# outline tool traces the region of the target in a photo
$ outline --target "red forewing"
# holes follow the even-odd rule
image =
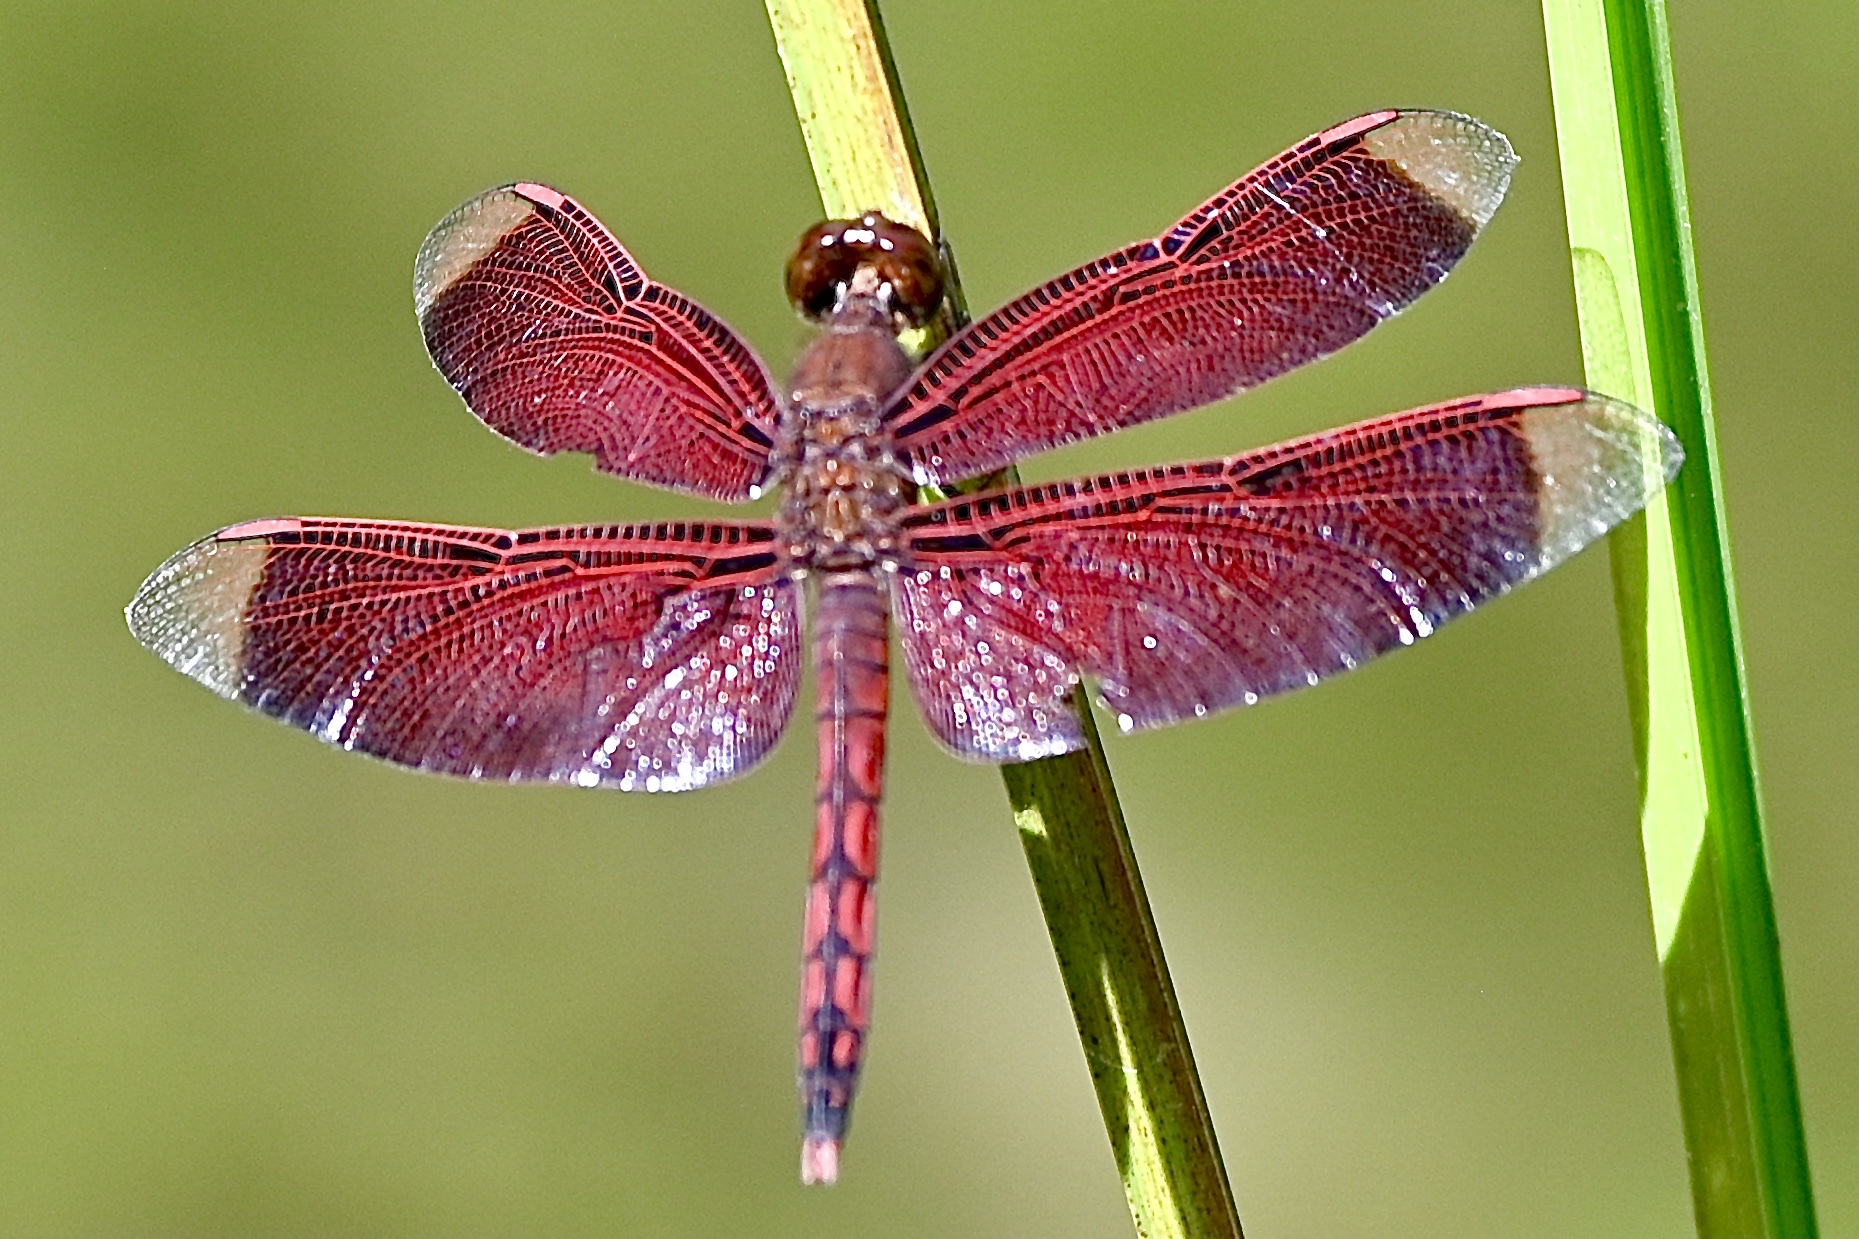
[[[922,482],[951,482],[997,469],[1024,454],[1196,407],[1265,381],[1354,341],[1443,279],[1499,205],[1516,160],[1502,135],[1470,118],[1439,112],[1380,112],[1316,135],[1245,176],[1153,240],[1141,241],[1051,281],[958,333],[927,361],[886,414],[898,444]]]
[[[731,500],[750,498],[766,479],[779,410],[766,368],[741,338],[695,302],[648,278],[608,231],[577,202],[540,185],[521,184],[481,193],[452,212],[427,236],[416,261],[416,306],[430,355],[476,416],[499,433],[536,452],[587,451],[601,470],[626,478]]]
[[[760,522],[501,530],[347,520],[277,519],[231,527],[178,553],[147,580],[128,609],[132,631],[152,651],[203,684],[338,745],[429,771],[475,778],[546,781],[677,791],[725,779],[749,769],[772,748],[790,712],[799,679],[799,618],[793,584],[778,572],[773,530]]]
[[[1431,633],[1437,626],[1559,562],[1644,505],[1679,466],[1679,444],[1657,421],[1621,403],[1573,389],[1526,389],[1415,410],[1237,457],[1019,489],[913,508],[905,515],[908,555],[894,586],[908,677],[936,735],[958,754],[1009,761],[1078,746],[1078,725],[1061,699],[1079,675],[1089,675],[1124,729],[1164,724],[1310,684]]]

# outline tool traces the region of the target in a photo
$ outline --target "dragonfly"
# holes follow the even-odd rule
[[[1026,455],[1205,405],[1332,353],[1398,313],[1449,273],[1501,203],[1517,159],[1501,133],[1462,114],[1374,111],[1306,139],[1238,179],[1166,229],[1061,275],[958,331],[917,366],[897,338],[938,313],[946,276],[932,240],[877,213],[819,224],[803,235],[786,269],[787,296],[818,328],[783,387],[744,339],[692,299],[652,279],[580,202],[542,184],[515,183],[472,197],[434,227],[415,260],[415,306],[431,360],[488,428],[537,454],[580,453],[614,477],[727,501],[783,492],[770,518],[504,529],[342,518],[276,517],[235,524],[182,549],[146,579],[126,611],[134,636],[204,686],[339,747],[419,770],[475,779],[675,792],[743,775],[770,754],[794,710],[810,648],[818,758],[813,848],[804,916],[799,1041],[803,1181],[834,1182],[870,1028],[879,831],[893,631],[910,691],[936,741],[961,759],[1024,763],[1086,744],[1075,691],[1085,683],[1124,732],[1188,720],[1311,685],[1416,640],[1567,558],[1646,504],[1682,463],[1679,442],[1654,417],[1574,386],[1530,387],[1451,400],[1238,455],[1034,485],[1006,485],[998,474]]]

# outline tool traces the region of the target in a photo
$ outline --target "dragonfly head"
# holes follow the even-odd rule
[[[816,225],[802,235],[786,268],[786,288],[790,300],[803,316],[819,322],[858,293],[874,287],[884,308],[904,327],[922,326],[934,314],[942,299],[943,275],[934,245],[918,231],[873,212],[854,220],[829,220]]]

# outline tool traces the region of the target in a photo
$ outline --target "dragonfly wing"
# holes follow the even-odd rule
[[[896,576],[906,668],[932,728],[947,746],[967,756],[1008,761],[1078,746],[1077,723],[1057,707],[1072,681],[1088,675],[1124,730],[1160,725],[1302,687],[1430,634],[1440,625],[1560,562],[1644,505],[1681,463],[1678,441],[1654,419],[1618,401],[1572,389],[1527,389],[1418,409],[1236,457],[999,492],[913,508],[907,513],[908,563]]]
[[[1472,119],[1445,112],[1385,112],[1363,116],[1308,139],[1235,182],[1155,239],[1138,242],[1049,282],[957,333],[922,366],[887,414],[894,438],[922,482],[946,483],[992,471],[1028,453],[1190,409],[1248,388],[1339,349],[1395,314],[1446,276],[1499,205],[1517,160],[1502,134]]]
[[[738,335],[691,299],[649,279],[609,232],[581,204],[542,185],[518,184],[486,192],[464,203],[436,226],[418,252],[415,279],[416,307],[430,355],[476,416],[500,434],[543,456],[566,450],[591,453],[598,469],[633,480],[730,500],[752,498],[767,476],[779,409],[766,367]]]
[[[1038,593],[1044,582],[1029,562],[972,545],[967,531],[955,531],[929,507],[910,512],[910,562],[892,577],[892,604],[898,623],[906,679],[933,735],[956,756],[999,762],[1027,761],[1084,747],[1082,724],[1067,699],[1082,670],[1077,643],[1067,639],[1068,598]]]
[[[472,778],[676,791],[726,779],[749,769],[771,749],[787,720],[798,685],[800,624],[794,587],[778,570],[773,530],[759,522],[504,530],[331,519],[274,519],[230,527],[179,552],[145,581],[127,611],[132,632],[153,652],[208,687],[337,745],[422,770]]]

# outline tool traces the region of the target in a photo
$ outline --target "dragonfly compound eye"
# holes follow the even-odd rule
[[[800,239],[786,269],[787,294],[798,311],[810,319],[823,318],[833,307],[859,267],[871,267],[880,283],[890,288],[890,309],[912,325],[921,325],[933,315],[942,298],[942,270],[933,245],[917,231],[871,212],[856,220],[827,221],[810,228]]]

